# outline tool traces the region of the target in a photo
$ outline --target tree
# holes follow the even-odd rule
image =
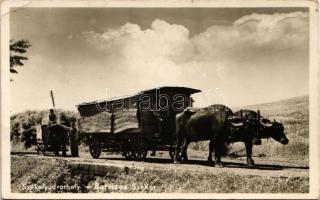
[[[14,68],[17,66],[22,66],[24,65],[22,61],[28,59],[27,57],[20,55],[26,53],[28,48],[31,46],[30,42],[27,40],[21,39],[23,40],[14,41],[16,40],[10,40],[10,73],[18,73],[18,71]]]

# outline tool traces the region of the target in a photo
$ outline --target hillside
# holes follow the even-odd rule
[[[233,110],[235,111],[241,109],[260,110],[262,116],[266,117],[270,119],[275,119],[280,122],[284,123],[288,136],[297,137],[302,137],[302,139],[309,139],[309,96],[301,96],[297,97],[279,101],[270,103],[260,104],[241,107]]]

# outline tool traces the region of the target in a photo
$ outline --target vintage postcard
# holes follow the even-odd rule
[[[301,0],[250,0],[240,1],[218,0],[149,1],[145,0],[128,1],[102,0],[97,1],[77,0],[56,1],[34,0],[24,1],[1,1],[1,197],[5,199],[101,199],[169,198],[230,199],[252,198],[275,199],[319,199],[319,61],[318,2]]]

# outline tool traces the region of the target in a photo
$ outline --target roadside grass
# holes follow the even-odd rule
[[[51,192],[55,193],[68,192],[81,192],[83,188],[71,190],[61,189],[56,187],[51,189],[45,190],[45,188],[40,188],[44,185],[49,187],[56,185],[56,186],[63,185],[73,185],[81,182],[81,175],[77,174],[71,174],[68,166],[66,161],[57,159],[43,159],[23,157],[20,158],[16,157],[11,157],[11,188],[13,192],[31,193],[36,193]],[[40,187],[33,187],[35,185]]]
[[[100,185],[126,185],[128,189],[121,189],[114,191],[107,189],[99,189],[97,190],[93,189],[89,192],[169,192],[179,192],[183,193],[187,192],[200,193],[293,193],[303,193],[308,192],[308,183],[309,179],[305,177],[270,177],[237,175],[233,173],[225,173],[209,174],[197,172],[175,171],[174,170],[166,171],[143,170],[141,171],[135,171],[128,174],[122,174],[116,178],[108,177],[96,177],[93,181],[88,183],[94,188],[94,184],[98,181]]]
[[[93,193],[100,192],[104,193],[115,192],[140,192],[149,193],[170,192],[207,193],[307,193],[309,190],[309,177],[270,177],[250,175],[240,175],[232,173],[218,172],[214,173],[198,172],[191,172],[183,170],[161,170],[140,168],[120,171],[116,173],[108,172],[103,176],[97,176],[93,174],[87,174],[74,169],[69,166],[67,161],[56,159],[47,159],[27,157],[18,157],[12,156],[11,169],[11,187],[13,192],[32,192],[36,193],[43,192],[51,192],[55,193],[66,192],[88,192]],[[48,186],[57,185],[77,185],[81,187],[75,190],[59,189],[46,190],[36,188],[22,189],[34,184],[40,186],[44,185]]]

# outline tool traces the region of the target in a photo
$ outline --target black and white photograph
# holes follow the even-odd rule
[[[319,198],[319,131],[317,124],[319,117],[319,104],[318,27],[318,5],[316,1],[245,1],[241,3],[232,1],[142,1],[5,1],[1,3],[1,153],[2,198],[9,198],[224,198]]]

